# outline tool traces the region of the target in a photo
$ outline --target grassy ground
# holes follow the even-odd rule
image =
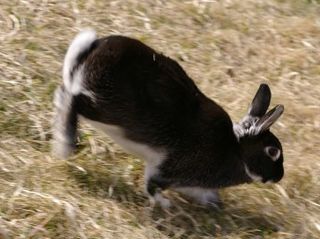
[[[0,223],[0,238],[201,238],[314,238],[320,238],[320,26],[320,6],[318,0],[279,0],[177,1],[100,0],[78,1],[56,1],[50,0],[36,1],[1,0],[0,11]],[[286,177],[278,185],[247,185],[226,189],[221,192],[226,207],[220,211],[199,207],[172,193],[168,196],[176,203],[168,212],[155,207],[153,211],[143,193],[143,162],[124,153],[106,137],[83,124],[79,154],[68,161],[57,161],[50,156],[52,102],[53,90],[61,80],[61,66],[67,46],[79,29],[90,26],[96,29],[100,36],[119,33],[137,38],[179,61],[203,91],[227,109],[233,119],[238,120],[246,111],[249,102],[261,82],[269,83],[273,92],[273,104],[280,103],[285,105],[285,114],[273,129],[284,144]]]

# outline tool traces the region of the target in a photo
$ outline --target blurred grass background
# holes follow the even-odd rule
[[[40,0],[1,0],[0,11],[0,224],[0,238],[201,238],[320,238],[320,25],[320,6],[318,0],[198,0],[186,1],[92,0],[84,1]],[[50,156],[52,105],[53,90],[61,81],[62,62],[68,45],[78,31],[86,26],[96,29],[99,35],[122,34],[139,39],[163,53],[177,60],[205,93],[224,107],[234,120],[239,120],[244,114],[259,84],[263,82],[270,84],[273,94],[272,105],[280,103],[285,105],[285,114],[272,129],[283,143],[285,160],[285,177],[278,185],[245,185],[222,190],[225,207],[219,211],[197,206],[173,193],[168,195],[176,204],[168,211],[150,208],[148,201],[143,192],[143,162],[125,153],[107,137],[93,130],[87,125],[83,125],[79,153],[68,161],[57,161]]]

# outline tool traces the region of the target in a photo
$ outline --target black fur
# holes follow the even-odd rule
[[[84,77],[84,88],[89,92],[95,93],[93,99],[85,94],[75,95],[75,100],[77,113],[89,119],[107,124],[116,125],[124,129],[126,136],[132,140],[157,148],[166,149],[167,157],[159,167],[159,173],[150,178],[147,188],[150,194],[154,194],[157,187],[161,188],[191,186],[207,188],[218,188],[252,182],[251,178],[246,174],[244,164],[248,165],[249,170],[262,177],[264,181],[272,180],[279,181],[283,175],[283,157],[281,152],[281,160],[274,162],[264,156],[263,147],[268,145],[277,147],[282,150],[280,142],[269,130],[255,136],[248,136],[238,140],[233,131],[233,124],[228,114],[216,103],[204,95],[177,62],[157,52],[139,41],[121,36],[112,36],[94,41],[93,47],[78,59],[85,64]],[[263,110],[259,110],[255,105],[251,112],[256,116],[262,117],[269,105],[270,100],[257,95],[255,102],[260,101],[264,102]],[[269,88],[262,86],[267,94]]]
[[[266,84],[261,84],[252,102],[249,114],[250,115],[254,117],[262,117],[266,112],[270,104],[271,98],[271,92],[269,88]]]

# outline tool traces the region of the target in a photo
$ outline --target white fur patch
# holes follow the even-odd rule
[[[256,123],[258,120],[258,118],[247,115],[239,122],[241,123],[234,123],[233,125],[233,129],[234,133],[238,140],[239,141],[241,137],[245,137],[243,136],[248,135],[254,136],[252,135],[258,135],[260,132],[260,128],[258,128],[256,127]],[[249,124],[246,126],[244,125]]]
[[[53,123],[52,121],[53,131],[52,152],[55,157],[60,159],[64,159],[71,155],[74,150],[74,146],[72,140],[66,131],[68,131],[66,127],[67,116],[71,106],[72,95],[63,92],[62,87],[58,87],[54,94],[54,98],[53,102],[55,107],[54,118]]]
[[[73,79],[71,79],[71,72],[77,64],[77,59],[80,54],[87,50],[96,39],[96,35],[95,31],[91,30],[86,30],[79,33],[74,39],[70,45],[67,52],[64,60],[63,71],[63,79],[64,85],[67,90],[74,95],[76,95],[80,93],[82,89],[83,70],[83,66],[79,68],[75,73],[74,71]]]
[[[82,64],[74,73],[71,81],[73,82],[68,86],[69,88],[66,87],[66,88],[72,95],[76,95],[81,93],[83,90],[83,84],[82,86],[83,81],[84,65]]]
[[[61,86],[57,87],[57,88],[54,93],[54,97],[53,102],[54,106],[59,109],[64,108],[62,107],[67,106],[64,103],[64,93],[62,89],[61,90]]]
[[[256,173],[250,172],[250,171],[248,167],[246,166],[248,165],[244,165],[246,174],[254,181],[256,182],[260,182],[262,181],[262,177],[258,175],[254,174]]]
[[[175,188],[174,190],[186,195],[190,197],[203,205],[214,205],[220,201],[218,191],[217,189],[208,189],[197,187],[184,187],[180,188]]]
[[[233,124],[233,129],[234,133],[237,138],[238,142],[240,139],[240,138],[244,136],[245,132],[245,131],[241,125],[237,124]]]
[[[154,197],[149,197],[150,202],[153,207],[156,203],[159,203],[161,207],[161,208],[165,209],[169,209],[167,208],[171,207],[171,203],[170,200],[164,197],[163,196],[162,194],[157,192]]]
[[[127,152],[142,158],[146,160],[148,164],[149,163],[154,166],[159,164],[165,156],[165,154],[164,150],[158,149],[153,148],[145,144],[133,141],[127,138],[124,133],[124,130],[120,127],[114,125],[110,125],[95,121],[93,121],[83,117],[80,117],[89,123],[96,128],[101,130],[107,134],[109,136]]]

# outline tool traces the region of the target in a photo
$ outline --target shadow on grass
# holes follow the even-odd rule
[[[84,166],[85,173],[71,165],[69,165],[68,170],[70,174],[76,181],[79,186],[85,191],[89,194],[95,197],[100,197],[115,200],[121,203],[129,202],[139,204],[144,200],[142,193],[135,189],[134,185],[129,185],[125,179],[121,175],[117,175],[106,170],[102,167],[97,167],[93,168]]]
[[[225,236],[236,235],[242,238],[262,237],[278,231],[277,227],[268,221],[267,218],[258,211],[254,213],[242,208],[235,208],[230,205],[225,204],[223,209],[206,208],[178,200],[174,195],[170,195],[174,206],[168,210],[164,210],[159,207],[151,208],[147,198],[142,191],[140,186],[126,183],[127,179],[112,172],[107,171],[101,167],[85,167],[86,173],[80,171],[69,165],[68,171],[76,181],[80,187],[94,197],[98,197],[107,198],[119,202],[119,206],[124,208],[126,211],[130,211],[134,214],[138,224],[146,226],[151,224],[162,233],[172,238],[210,238],[213,236]]]
[[[237,236],[240,238],[259,238],[277,232],[279,229],[269,222],[261,213],[255,214],[244,209],[229,209],[226,205],[226,209],[219,210],[211,208],[206,208],[194,205],[186,204],[182,205],[178,203],[171,211],[170,213],[166,212],[159,208],[154,210],[151,217],[157,229],[169,236],[173,238],[198,238],[207,237],[209,238],[222,236]]]

